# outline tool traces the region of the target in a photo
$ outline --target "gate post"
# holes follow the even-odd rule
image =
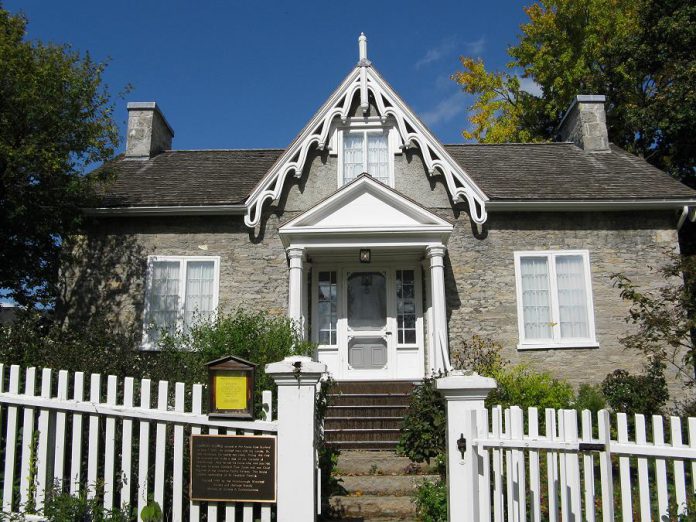
[[[481,376],[475,373],[456,370],[451,372],[447,376],[436,379],[436,388],[445,398],[447,409],[447,477],[448,499],[448,521],[453,522],[476,522],[479,517],[478,472],[478,455],[472,442],[478,435],[476,427],[476,411],[484,408],[484,401],[490,392],[497,387],[494,379]],[[460,439],[465,445],[461,446]]]
[[[265,373],[272,377],[278,387],[277,399],[278,409],[278,435],[277,504],[277,522],[310,521],[316,520],[316,506],[315,417],[315,402],[316,386],[326,369],[326,364],[313,361],[310,357],[292,356],[280,361],[266,365]]]

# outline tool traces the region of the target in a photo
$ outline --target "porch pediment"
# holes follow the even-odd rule
[[[403,239],[404,235],[419,243],[430,242],[436,238],[442,242],[446,241],[453,228],[452,224],[436,215],[387,186],[364,173],[353,182],[343,187],[326,199],[282,226],[279,231],[284,244],[287,248],[294,238],[300,239],[340,236],[359,236],[363,242],[370,239],[383,240],[387,234]]]

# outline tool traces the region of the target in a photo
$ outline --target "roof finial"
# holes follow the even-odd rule
[[[359,39],[359,59],[361,64],[368,63],[367,56],[367,39],[365,35],[361,32]]]

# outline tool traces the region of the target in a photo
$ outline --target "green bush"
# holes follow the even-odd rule
[[[97,522],[128,522],[135,519],[128,508],[107,510],[100,505],[101,501],[100,497],[88,498],[85,490],[82,490],[76,497],[55,489],[47,495],[42,515],[51,522],[82,522],[86,521]]]
[[[236,355],[257,364],[255,402],[257,415],[262,418],[261,397],[262,390],[275,390],[274,381],[264,373],[265,364],[281,360],[288,355],[311,355],[314,346],[301,340],[291,321],[284,317],[272,316],[263,312],[251,312],[240,309],[232,314],[219,314],[212,322],[200,322],[188,332],[163,337],[158,351],[142,351],[138,349],[139,335],[135,328],[132,332],[125,333],[105,317],[92,317],[88,325],[60,324],[38,314],[26,314],[14,324],[0,327],[0,360],[5,364],[16,364],[26,367],[34,366],[115,375],[122,377],[128,376],[190,384],[207,382],[207,371],[205,363],[226,355]]]
[[[570,384],[564,381],[556,379],[546,372],[536,372],[523,365],[517,365],[497,371],[492,376],[497,380],[497,388],[490,393],[486,401],[488,407],[500,405],[504,408],[515,405],[523,408],[536,407],[542,410],[546,408],[562,409],[571,407],[574,399],[574,393]]]
[[[574,408],[579,411],[588,410],[595,413],[607,407],[607,403],[600,386],[594,385],[584,384],[579,387],[577,395],[574,402]]]
[[[423,383],[415,388],[410,400],[410,404],[402,424],[400,439],[397,446],[397,453],[408,457],[415,462],[425,462],[429,463],[445,451],[446,423],[446,409],[444,399],[435,387],[435,378],[426,378]]]
[[[425,522],[445,522],[448,520],[447,505],[447,486],[445,480],[440,480],[433,482],[426,480],[417,486],[413,500],[416,505],[418,520]]]
[[[641,413],[647,416],[652,415],[660,415],[664,413],[664,408],[669,396],[666,380],[664,376],[665,365],[660,358],[654,357],[648,364],[643,375],[631,375],[628,371],[619,369],[607,375],[602,384],[602,391],[613,411],[630,414]]]

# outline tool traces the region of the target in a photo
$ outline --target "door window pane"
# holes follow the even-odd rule
[[[347,317],[348,327],[353,330],[372,330],[381,329],[386,326],[387,313],[386,306],[386,278],[383,272],[353,272],[348,275],[347,286]]]
[[[549,280],[548,261],[546,257],[522,257],[520,261],[522,292],[522,299],[525,339],[552,339],[552,326],[549,290]]]
[[[584,265],[582,256],[576,255],[556,256],[556,266],[560,330],[561,338],[585,338],[589,337],[586,289]]]
[[[336,338],[337,313],[337,303],[336,282],[337,276],[335,271],[326,271],[318,273],[318,293],[317,300],[319,329],[318,342],[322,345],[335,345],[337,341]]]
[[[397,313],[397,336],[398,344],[414,344],[416,341],[416,319],[415,290],[415,274],[413,270],[396,270],[396,291]]]

